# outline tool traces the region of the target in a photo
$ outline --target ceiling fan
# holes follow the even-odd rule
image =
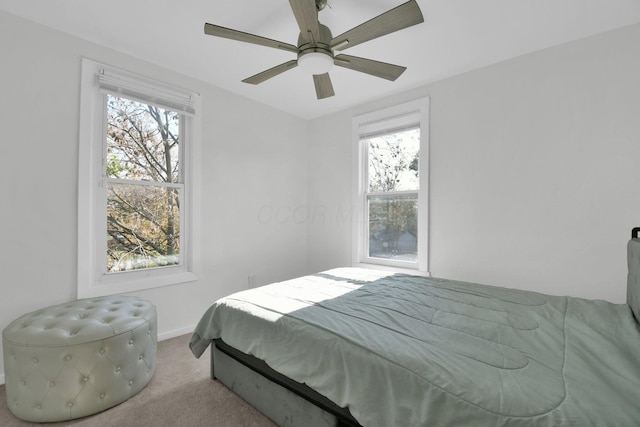
[[[365,42],[423,22],[425,21],[416,0],[411,0],[333,38],[330,29],[318,22],[318,12],[326,6],[327,0],[288,0],[300,30],[297,46],[244,32],[206,23],[204,27],[205,34],[261,45],[296,53],[298,59],[291,60],[250,77],[241,81],[252,84],[259,84],[297,66],[306,69],[312,74],[318,100],[335,95],[328,71],[335,65],[393,81],[397,79],[406,69],[405,67],[353,56],[341,54],[335,55],[333,51],[341,51]]]

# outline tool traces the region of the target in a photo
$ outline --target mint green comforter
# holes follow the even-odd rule
[[[238,293],[219,300],[204,314],[193,335],[190,347],[198,358],[213,339],[220,338],[233,347],[266,361],[272,368],[293,379],[305,383],[349,411],[364,426],[640,426],[640,333],[628,306],[568,297],[552,296],[488,286],[370,270],[338,269]]]

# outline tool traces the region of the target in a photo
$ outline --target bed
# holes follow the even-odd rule
[[[234,294],[215,302],[203,315],[191,338],[190,348],[197,358],[212,344],[212,377],[224,376],[226,385],[243,389],[247,399],[281,425],[310,425],[310,421],[282,414],[294,405],[273,400],[295,398],[321,411],[319,425],[372,426],[635,426],[640,425],[640,331],[637,321],[640,316],[640,229],[634,229],[628,245],[628,277],[627,304],[558,296],[449,280],[355,268],[339,268]],[[234,378],[229,362],[246,369],[250,376]],[[286,393],[281,396],[258,380],[273,384]],[[311,412],[305,407],[298,412]]]

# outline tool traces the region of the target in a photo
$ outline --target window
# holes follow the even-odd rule
[[[356,149],[353,157],[357,160],[355,183],[354,204],[359,210],[358,220],[354,228],[354,265],[369,264],[418,270],[427,273],[428,223],[428,98],[426,98],[353,118],[353,137]]]
[[[87,297],[126,292],[196,280],[197,236],[196,195],[197,163],[199,116],[199,94],[174,87],[85,59],[82,67],[79,161],[79,211],[78,297]]]

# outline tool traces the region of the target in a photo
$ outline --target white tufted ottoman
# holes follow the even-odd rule
[[[18,417],[27,421],[42,422],[62,421],[85,416],[107,409],[126,400],[140,391],[150,380],[155,369],[157,344],[156,311],[155,306],[140,298],[124,296],[110,296],[98,298],[85,299],[46,308],[24,315],[10,323],[3,331],[3,349],[7,402],[10,410]]]

